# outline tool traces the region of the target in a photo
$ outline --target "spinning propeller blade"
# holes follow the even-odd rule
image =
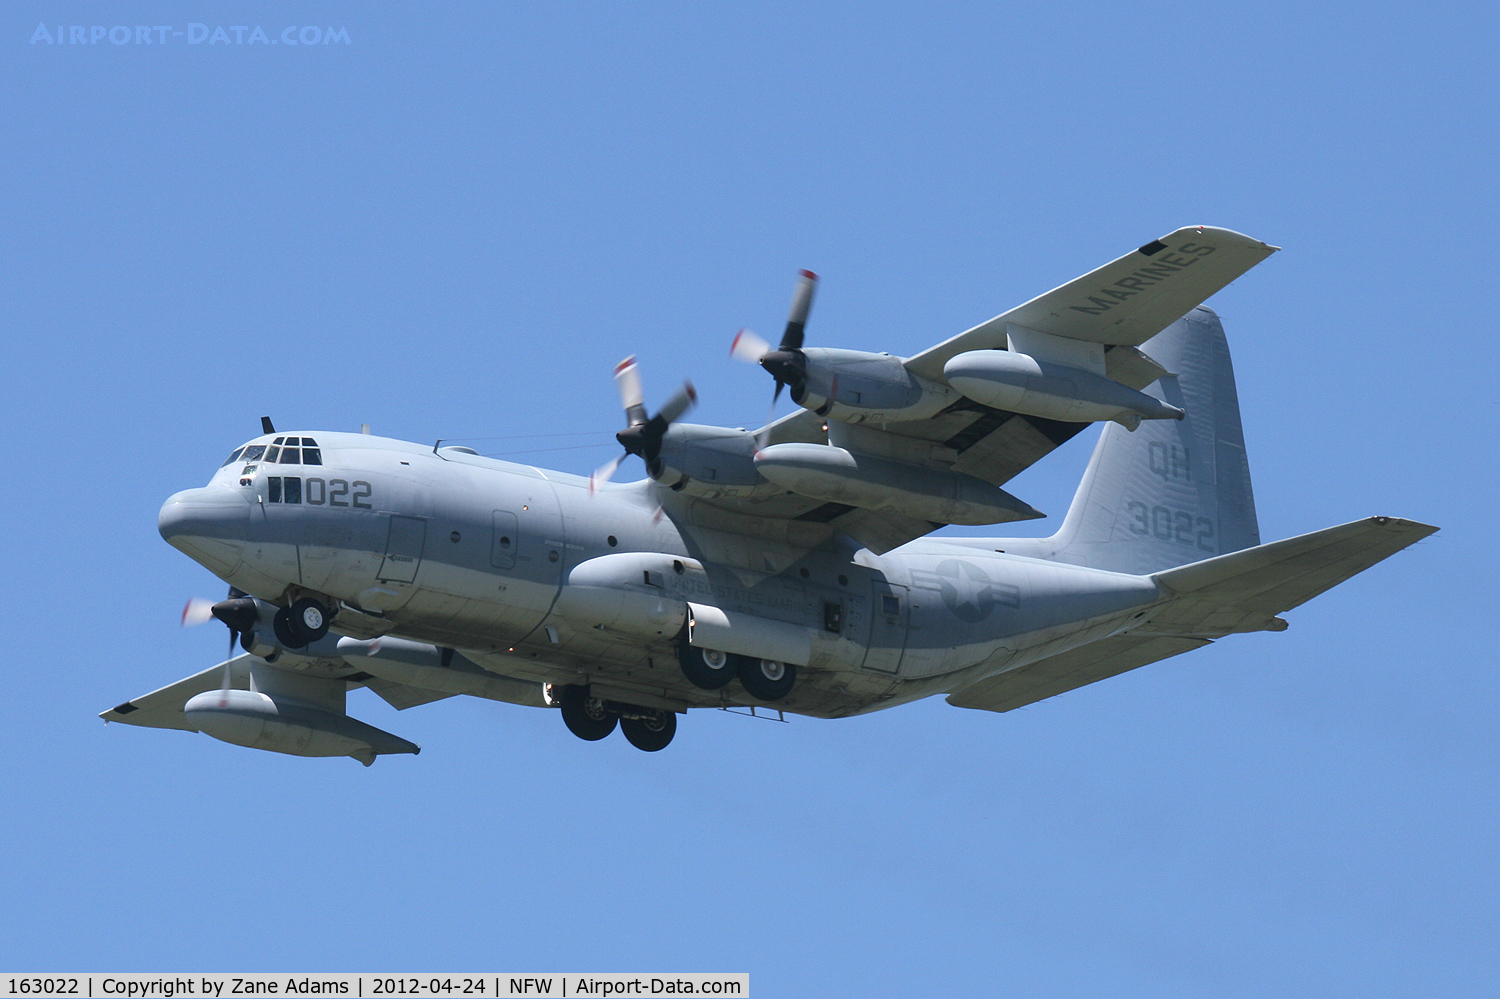
[[[181,618],[181,627],[185,628],[197,626],[213,618],[212,610],[213,601],[204,598],[194,597],[189,599],[183,610]]]
[[[799,274],[799,280],[795,289],[787,323],[780,345],[781,350],[796,350],[801,348],[803,344],[806,324],[816,289],[818,276],[809,270],[801,270]]]
[[[626,416],[627,426],[615,436],[624,449],[623,454],[597,469],[590,477],[590,495],[611,480],[626,455],[635,454],[647,462],[648,472],[660,453],[662,440],[669,426],[695,404],[697,395],[691,382],[685,382],[654,416],[648,417],[645,410],[643,389],[636,357],[632,355],[621,361],[614,369],[614,376]]]
[[[631,355],[620,362],[614,369],[614,376],[627,419],[627,426],[636,426],[648,422],[644,407],[644,399],[642,383],[635,355]]]
[[[743,363],[758,363],[761,357],[771,350],[771,345],[764,339],[750,330],[741,328],[736,335],[732,343],[730,353],[732,358]]]
[[[747,363],[758,363],[774,376],[775,382],[772,404],[773,419],[775,406],[784,387],[799,385],[805,378],[805,361],[801,352],[805,337],[806,325],[817,287],[818,275],[808,270],[801,270],[795,288],[786,326],[779,346],[773,350],[769,343],[748,329],[740,329],[731,345],[731,358]]]
[[[592,473],[589,480],[589,487],[591,496],[599,487],[609,482],[626,456],[624,453],[612,459]]]

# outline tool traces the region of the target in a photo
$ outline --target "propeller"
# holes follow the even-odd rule
[[[674,422],[696,402],[696,392],[691,382],[687,380],[655,415],[648,418],[644,405],[644,395],[636,357],[632,355],[623,360],[615,367],[614,376],[627,420],[627,427],[615,436],[625,451],[590,475],[590,493],[611,479],[626,456],[637,455],[647,463],[648,473],[655,473],[663,438],[670,424]]]
[[[794,389],[805,380],[805,363],[801,350],[804,342],[806,324],[817,286],[818,276],[809,270],[802,270],[795,288],[787,322],[779,345],[774,351],[768,341],[748,329],[740,329],[731,346],[731,357],[745,363],[758,363],[774,376],[776,383],[773,398],[773,408],[784,387],[791,385]]]
[[[254,599],[235,587],[230,587],[227,599],[215,603],[206,598],[194,597],[189,599],[182,613],[181,626],[185,628],[197,626],[213,618],[220,620],[229,628],[229,645],[228,658],[232,658],[234,645],[241,636],[253,630],[258,617],[258,611]]]

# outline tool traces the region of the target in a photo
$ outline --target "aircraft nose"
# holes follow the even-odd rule
[[[158,514],[158,529],[164,539],[217,574],[223,576],[233,572],[241,561],[251,510],[249,498],[238,490],[224,487],[209,487],[181,491],[168,498]]]

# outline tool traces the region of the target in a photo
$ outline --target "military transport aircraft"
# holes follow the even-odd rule
[[[662,750],[688,708],[761,708],[820,717],[856,715],[941,693],[955,706],[1004,712],[1243,632],[1284,630],[1279,615],[1437,530],[1409,520],[1379,516],[1261,545],[1229,352],[1218,317],[1200,303],[1278,249],[1225,228],[1180,229],[910,358],[803,344],[816,276],[803,272],[778,346],[742,331],[731,354],[761,365],[801,408],[755,432],[680,422],[694,398],[690,385],[649,416],[633,358],[615,369],[626,417],[621,456],[588,478],[483,457],[470,449],[316,430],[265,431],[233,451],[206,486],[173,494],[158,514],[161,536],[231,585],[227,600],[189,602],[183,624],[218,618],[244,654],[102,713],[105,720],[201,732],[237,745],[302,756],[350,756],[368,765],[379,755],[418,752],[417,745],[346,715],[346,691],[364,685],[399,709],[461,694],[557,710],[575,736],[598,741],[618,728],[639,749]],[[941,526],[999,524],[1043,516],[1002,486],[1094,421],[1107,421],[1062,527],[1049,538],[926,537]],[[644,458],[648,478],[625,485],[608,481],[627,454]]]

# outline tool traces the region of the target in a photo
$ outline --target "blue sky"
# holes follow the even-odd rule
[[[0,17],[0,237],[6,374],[0,517],[13,554],[0,591],[10,718],[0,733],[0,967],[16,970],[749,970],[757,995],[1329,996],[1479,994],[1497,976],[1497,763],[1495,432],[1496,15],[1491,4],[986,4],[188,4],[11,3]],[[653,402],[690,376],[702,395],[695,421],[755,426],[766,413],[770,380],[726,357],[735,328],[777,333],[797,268],[823,275],[809,342],[911,354],[1183,224],[1231,227],[1286,248],[1214,298],[1234,352],[1263,539],[1384,513],[1440,524],[1443,532],[1291,614],[1288,633],[1246,636],[1006,715],[961,711],[936,699],[858,719],[774,724],[711,712],[690,714],[666,753],[574,740],[552,713],[457,698],[398,714],[368,693],[351,696],[351,712],[425,746],[372,767],[251,752],[198,736],[100,724],[96,712],[219,661],[221,629],[178,630],[181,603],[223,586],[157,537],[155,511],[171,491],[200,484],[268,413],[281,425],[477,441],[480,451],[587,445],[526,458],[581,473],[607,460],[621,418],[609,370],[637,352]],[[350,45],[33,44],[37,23],[71,25],[340,26]],[[1058,521],[1088,454],[1090,433],[1008,487]]]

